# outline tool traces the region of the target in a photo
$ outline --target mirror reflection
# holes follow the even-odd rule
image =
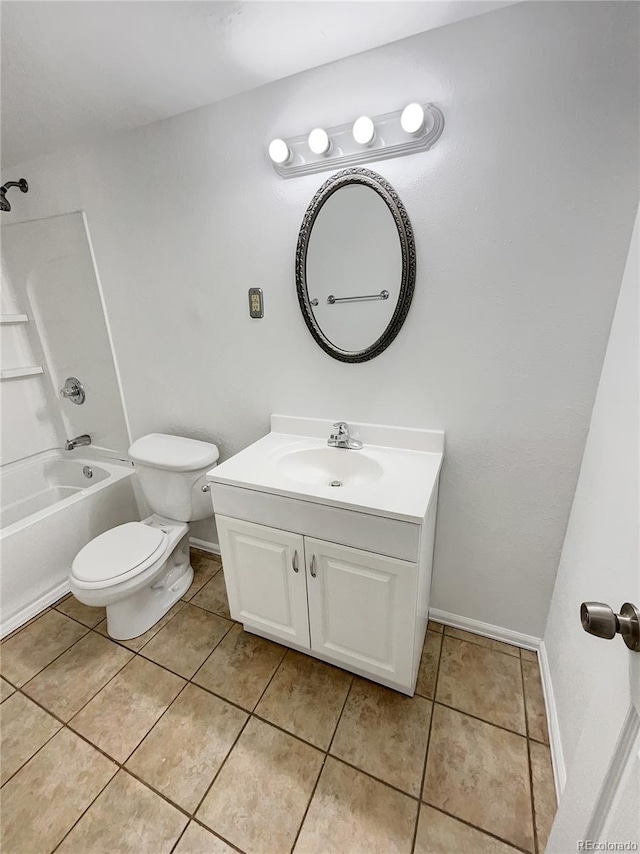
[[[402,259],[399,236],[391,213],[384,201],[372,188],[352,183],[342,188],[327,199],[316,218],[309,241],[306,270],[307,288],[315,320],[334,347],[347,351],[359,351],[369,346],[383,334],[391,319],[398,299],[401,281]],[[373,298],[355,300],[364,296]]]
[[[337,174],[327,181],[313,199],[303,222],[298,243],[297,268],[298,295],[305,320],[316,341],[332,356],[343,361],[363,361],[381,353],[396,336],[409,308],[415,279],[415,253],[409,220],[393,188],[377,174],[365,169],[351,169]]]

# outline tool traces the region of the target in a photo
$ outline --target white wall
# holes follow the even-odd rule
[[[582,601],[602,601],[617,609],[625,601],[635,601],[640,589],[640,569],[635,564],[629,572],[625,570],[634,551],[629,532],[635,539],[635,555],[638,551],[638,502],[640,353],[639,340],[640,227],[636,221],[603,368],[559,567],[544,638],[557,713],[562,750],[567,768],[571,769],[589,710],[590,701],[602,691],[602,674],[626,668],[623,641],[593,643],[584,635],[579,618],[579,607]],[[622,710],[626,708],[623,697],[618,697]],[[615,738],[615,730],[607,736]]]
[[[522,3],[313,70],[213,106],[11,169],[30,181],[30,194],[16,200],[11,217],[28,218],[77,209],[86,210],[112,323],[133,435],[161,429],[217,441],[226,457],[267,432],[271,411],[446,429],[447,455],[442,478],[432,604],[440,609],[538,636],[542,634],[637,201],[637,8],[625,3]],[[398,109],[411,100],[434,100],[447,116],[444,134],[433,151],[373,165],[398,191],[412,220],[417,243],[418,287],[407,322],[393,345],[380,357],[362,365],[344,365],[323,354],[307,332],[295,298],[294,257],[298,229],[306,207],[324,176],[280,180],[270,167],[265,151],[270,138]],[[247,287],[265,289],[265,319],[248,318]]]

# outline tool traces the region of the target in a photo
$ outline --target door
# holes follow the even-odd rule
[[[312,649],[332,657],[336,661],[405,686],[411,691],[413,643],[416,609],[417,566],[411,563],[305,537],[305,547]]]
[[[624,601],[640,606],[639,491],[639,414],[638,262],[639,250],[637,221],[609,340],[557,580],[545,644],[553,643],[558,654],[569,658],[567,671],[572,679],[578,674],[577,688],[586,695],[574,710],[576,717],[585,717],[571,750],[566,782],[546,851],[558,854],[579,850],[615,850],[603,844],[619,844],[618,850],[640,850],[640,653],[627,648],[619,634],[608,640],[582,633],[578,625],[580,599],[602,601],[618,611]],[[570,622],[565,632],[555,631],[564,610]]]
[[[304,546],[302,536],[252,523],[217,515],[216,519],[231,616],[246,626],[307,648],[310,647],[306,579],[304,569]]]

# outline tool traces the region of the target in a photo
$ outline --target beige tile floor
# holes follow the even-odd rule
[[[55,851],[88,854],[232,854],[412,854],[498,854],[543,852],[556,806],[542,690],[535,653],[436,624],[429,624],[415,697],[410,698],[247,633],[230,619],[220,561],[194,550],[195,580],[185,597],[151,631],[132,641],[117,644],[106,636],[104,613],[67,597],[4,641],[0,650],[2,854],[44,854]]]

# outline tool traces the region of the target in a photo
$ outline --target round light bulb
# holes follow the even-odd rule
[[[275,164],[282,165],[288,162],[291,158],[291,152],[286,142],[281,139],[273,139],[269,146],[268,152],[271,159]]]
[[[373,121],[367,116],[361,116],[354,123],[352,131],[354,140],[361,145],[368,145],[372,143],[375,137],[375,129]]]
[[[424,127],[425,121],[425,116],[423,107],[419,104],[414,102],[406,106],[402,112],[400,121],[402,129],[407,133],[411,135],[417,135],[421,133]]]
[[[327,133],[323,128],[315,128],[310,133],[308,139],[308,144],[310,149],[313,153],[318,155],[327,154],[329,151],[331,146],[331,142]]]

